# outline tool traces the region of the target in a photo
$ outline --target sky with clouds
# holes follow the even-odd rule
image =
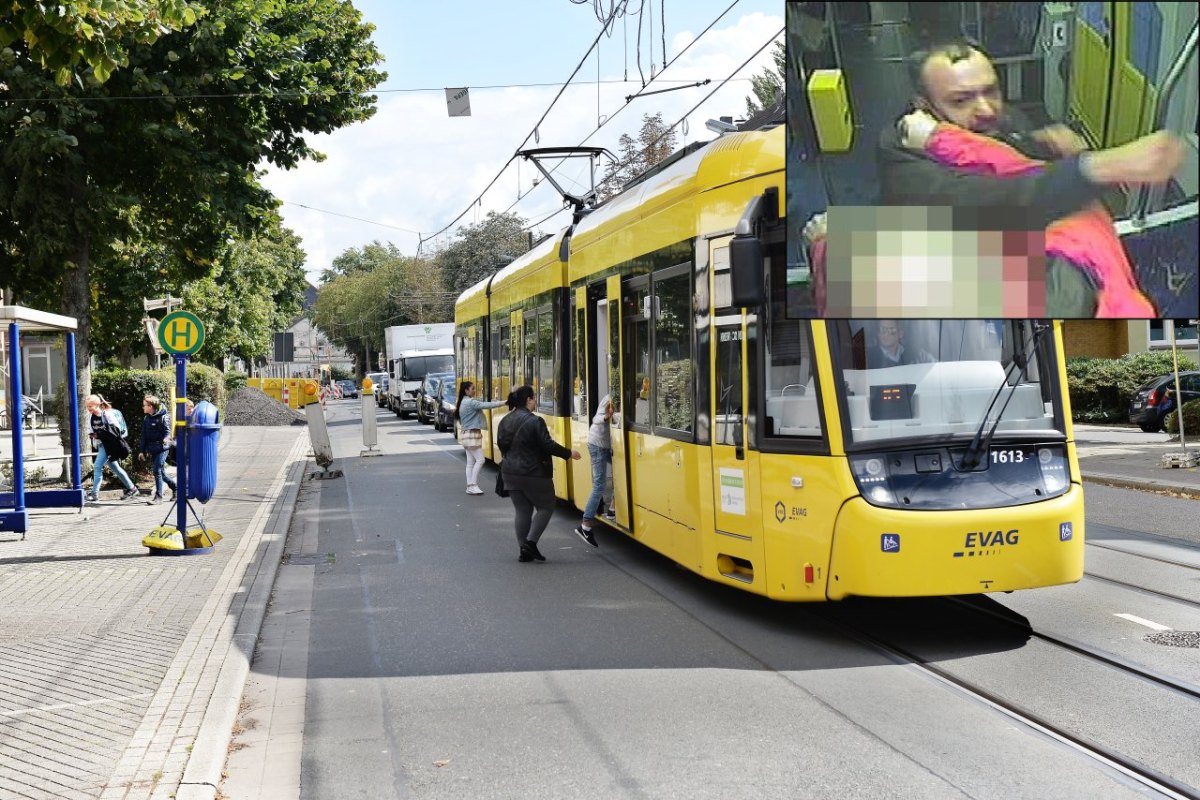
[[[703,122],[716,117],[744,115],[750,77],[771,64],[771,43],[783,29],[783,2],[771,0],[629,0],[629,13],[618,18],[551,109],[551,103],[601,32],[596,6],[607,12],[612,2],[553,0],[419,2],[415,0],[356,0],[355,5],[377,29],[373,38],[384,57],[388,80],[376,88],[378,113],[368,121],[308,141],[328,158],[286,172],[270,168],[263,183],[281,199],[284,222],[302,238],[311,282],[342,252],[377,240],[394,243],[402,253],[415,254],[424,236],[423,253],[448,242],[458,226],[479,221],[490,211],[514,211],[533,223],[563,205],[555,190],[544,181],[534,190],[534,164],[515,159],[476,206],[470,206],[550,110],[524,148],[580,145],[607,147],[615,152],[620,134],[637,132],[643,114],[661,112],[666,123],[674,123],[700,103],[677,132],[677,145],[714,138]],[[471,117],[449,117],[445,87],[470,87]],[[586,159],[569,161],[555,177],[573,190],[588,188]],[[708,79],[709,85],[625,100],[651,78],[651,48],[656,79],[645,87],[647,92]],[[567,223],[570,216],[564,212],[540,226],[548,233]],[[468,214],[441,236],[427,240],[466,209]],[[642,28],[639,73],[638,25]]]

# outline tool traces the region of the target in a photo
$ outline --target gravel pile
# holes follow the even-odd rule
[[[302,411],[291,409],[286,405],[273,399],[257,388],[245,387],[235,392],[227,399],[225,412],[221,420],[224,425],[245,426],[273,426],[306,425],[306,415]]]

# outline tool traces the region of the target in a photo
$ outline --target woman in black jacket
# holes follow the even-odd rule
[[[518,388],[509,395],[507,405],[510,411],[498,425],[497,443],[503,456],[501,467],[504,483],[515,508],[515,528],[520,550],[519,561],[546,560],[537,547],[537,542],[547,526],[553,513],[556,501],[552,480],[553,472],[551,456],[579,460],[582,455],[553,441],[544,420],[533,413],[536,403],[533,387],[526,385]]]

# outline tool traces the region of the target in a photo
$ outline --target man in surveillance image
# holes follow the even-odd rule
[[[881,133],[877,152],[883,205],[989,209],[1017,230],[1046,232],[1046,269],[1047,313],[1057,317],[1154,317],[1155,309],[1141,292],[1108,215],[1098,201],[1105,191],[1116,185],[1166,184],[1183,162],[1184,144],[1170,132],[1160,131],[1108,150],[1090,151],[1081,136],[1060,123],[1037,129],[1017,109],[1006,107],[992,61],[976,43],[961,39],[917,52],[908,61],[915,94],[908,113]]]

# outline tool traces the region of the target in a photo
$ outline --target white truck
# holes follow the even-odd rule
[[[416,412],[416,395],[427,373],[454,372],[453,340],[455,328],[454,322],[395,326],[385,328],[385,351],[389,376],[387,406],[403,419]]]

